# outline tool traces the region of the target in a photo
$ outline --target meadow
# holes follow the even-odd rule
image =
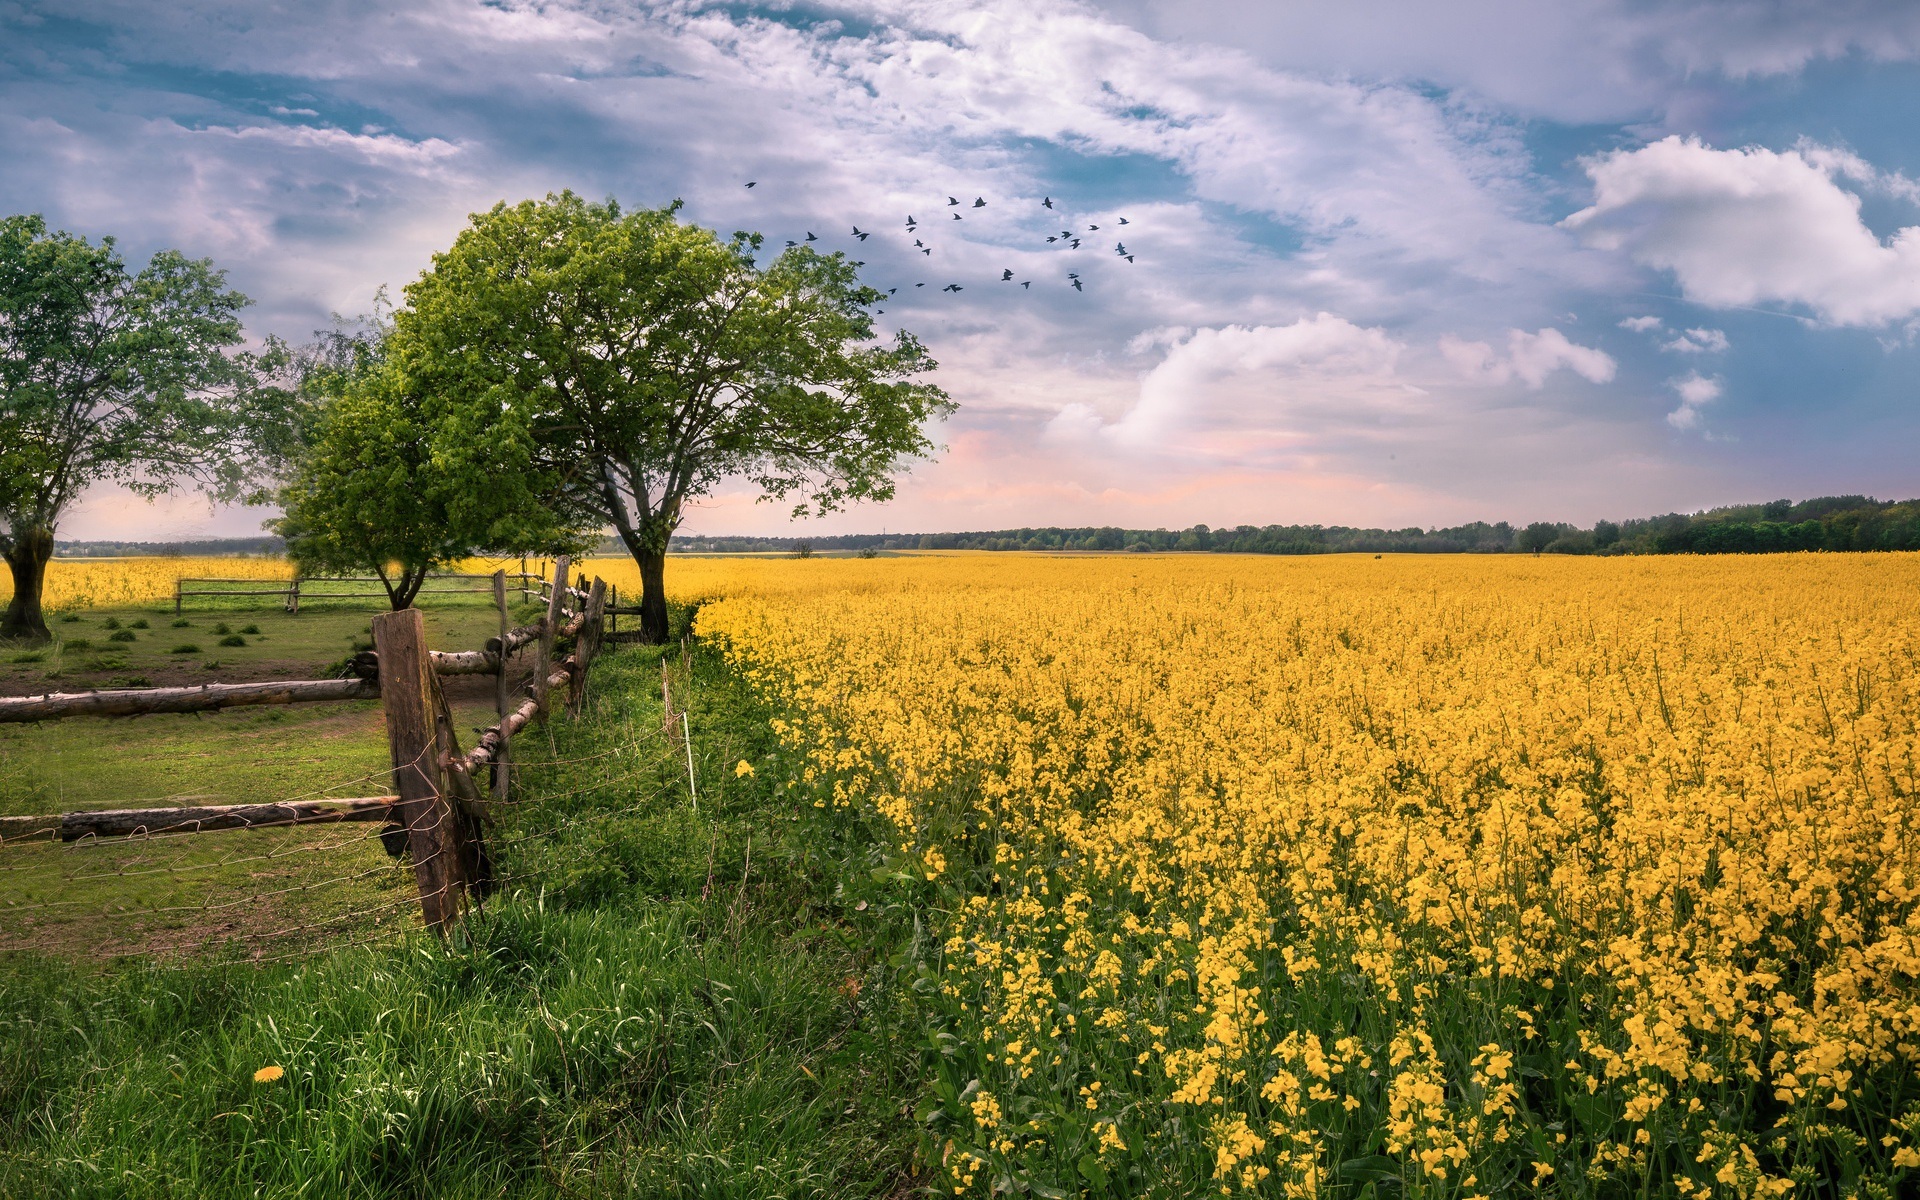
[[[727,565],[700,612],[698,626],[773,703],[817,805],[870,814],[890,853],[878,873],[925,905],[938,945],[921,986],[928,1026],[927,1154],[951,1194],[1126,1195],[1909,1195],[1920,1163],[1920,845],[1914,841],[1920,557],[1804,556],[1730,559],[1326,558],[1011,558]]]
[[[1920,864],[1915,846],[1920,555],[1715,558],[936,556],[872,560],[675,558],[668,572],[677,618],[699,636],[665,658],[693,705],[699,804],[659,723],[660,650],[622,650],[597,669],[587,716],[531,763],[506,862],[532,879],[452,946],[363,947],[248,972],[178,964],[97,974],[18,959],[0,976],[10,1049],[0,1056],[1,1125],[18,1160],[86,1194],[113,1191],[86,1161],[150,1171],[152,1195],[441,1186],[447,1194],[863,1194],[1372,1197],[1901,1196],[1920,1180]],[[297,1051],[299,1085],[281,1098],[234,1081]],[[205,1002],[227,1023],[169,1037],[168,1015]],[[230,1110],[260,1124],[240,1143],[204,1122]],[[630,563],[596,559],[587,570],[634,589]]]

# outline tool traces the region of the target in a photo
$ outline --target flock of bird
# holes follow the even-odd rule
[[[1045,243],[1077,251],[1088,239],[1087,235],[1101,231],[1101,225],[1089,223],[1084,231],[1078,232],[1070,228],[1045,237]],[[922,223],[909,213],[904,224],[905,235],[913,239],[913,248],[929,259],[934,251],[921,237]],[[988,201],[978,195],[968,206],[960,198],[949,195],[945,206],[950,209],[964,208],[975,210],[989,207]],[[1003,268],[998,281],[1004,283],[1018,282],[1023,290],[1031,290],[1032,280],[1016,280],[1016,271]],[[1114,255],[1132,265],[1136,256],[1123,242],[1117,240],[1113,248]],[[784,246],[791,248],[821,241],[815,233],[807,231],[802,239],[787,239]],[[1084,292],[1084,281],[1078,272],[1068,271],[1065,279],[1076,292]],[[853,225],[850,236],[864,244],[875,232]],[[958,293],[964,290],[965,284],[951,282],[940,288],[941,292]],[[1045,196],[1039,206],[1050,211],[1056,209],[1051,196]],[[964,220],[961,212],[955,211],[948,214],[953,221]],[[1128,226],[1131,222],[1126,217],[1118,217],[1116,226]],[[895,287],[886,289],[888,297],[896,295],[901,289]],[[758,180],[744,183],[746,189],[756,188]],[[914,283],[914,288],[925,288],[926,283]]]

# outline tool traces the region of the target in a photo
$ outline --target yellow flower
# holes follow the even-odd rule
[[[285,1074],[284,1068],[277,1065],[269,1065],[256,1070],[252,1076],[255,1083],[269,1083],[281,1079]]]

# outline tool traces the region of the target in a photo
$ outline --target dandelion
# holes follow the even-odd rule
[[[740,759],[737,764],[734,771],[735,777],[751,777],[756,774],[755,770],[751,763],[745,759]]]
[[[269,1083],[277,1081],[284,1077],[285,1072],[283,1067],[276,1065],[269,1065],[256,1070],[252,1077],[255,1083]]]

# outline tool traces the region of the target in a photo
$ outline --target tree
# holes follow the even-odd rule
[[[791,247],[763,268],[756,261],[760,235],[720,236],[677,219],[678,205],[631,212],[564,193],[482,213],[407,291],[391,351],[426,388],[479,412],[510,412],[532,433],[542,466],[563,482],[569,496],[615,530],[640,569],[642,633],[656,642],[668,638],[663,566],[670,538],[690,503],[728,478],[745,480],[770,499],[798,498],[794,513],[833,511],[851,501],[890,498],[903,460],[932,453],[921,423],[952,410],[943,391],[914,379],[937,365],[910,333],[876,343],[870,311],[885,295],[857,281],[858,262]]]
[[[254,387],[259,359],[229,351],[242,340],[238,311],[248,303],[207,260],[190,260],[174,250],[157,252],[139,273],[130,272],[110,236],[96,244],[66,232],[49,232],[41,216],[21,215],[0,219],[0,551],[12,572],[13,596],[0,623],[0,637],[48,638],[41,598],[58,523],[68,507],[94,483],[113,481],[149,498],[187,483],[234,496],[248,470],[249,448],[277,418],[276,391]]]
[[[311,437],[279,495],[285,516],[272,523],[303,572],[328,573],[371,571],[381,580],[393,610],[409,608],[431,571],[485,548],[509,553],[577,550],[584,540],[576,527],[566,525],[567,510],[549,506],[539,473],[532,468],[530,438],[509,418],[474,426],[420,389],[374,346],[333,363],[335,374],[320,385],[332,393],[316,416]]]
[[[1561,526],[1552,522],[1535,522],[1528,525],[1515,536],[1515,548],[1522,552],[1531,552],[1537,555],[1558,538],[1561,532]]]

